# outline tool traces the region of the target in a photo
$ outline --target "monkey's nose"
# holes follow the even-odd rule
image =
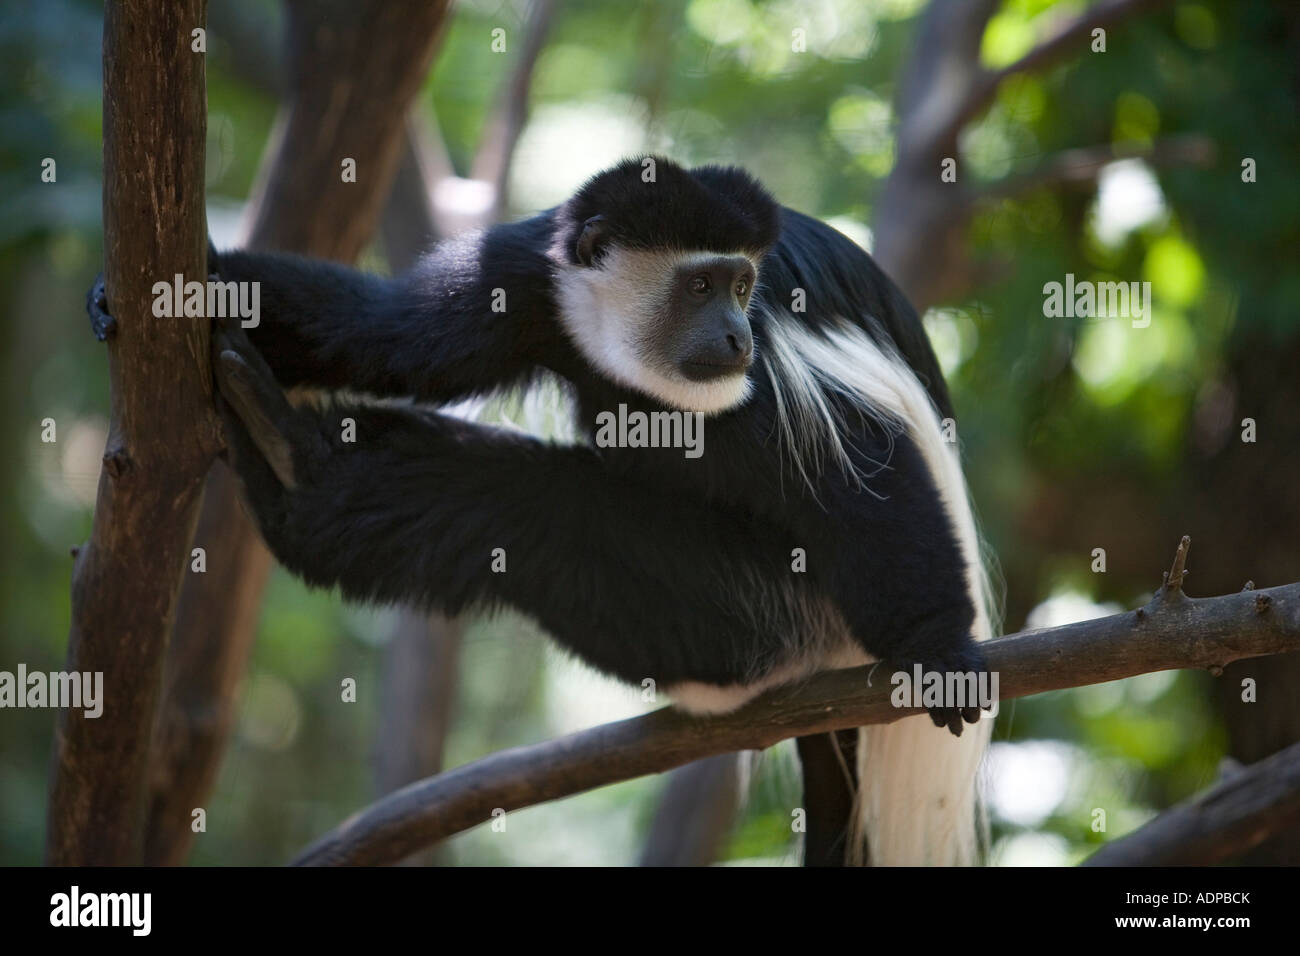
[[[733,375],[749,368],[753,354],[753,339],[748,329],[733,328],[711,337],[695,346],[684,358],[681,363],[682,372],[690,379],[698,381]]]
[[[748,365],[753,352],[753,344],[752,335],[747,328],[738,332],[729,332],[725,337],[725,348],[741,363]]]

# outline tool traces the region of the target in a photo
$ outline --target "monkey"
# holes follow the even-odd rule
[[[565,203],[525,219],[439,243],[410,272],[390,278],[287,254],[210,250],[210,268],[222,281],[260,282],[261,317],[252,329],[228,320],[214,330],[214,360],[230,455],[263,538],[280,562],[307,583],[365,602],[405,602],[454,614],[471,607],[509,606],[535,619],[561,646],[592,668],[637,686],[652,680],[680,709],[699,714],[731,712],[764,692],[823,670],[880,662],[903,671],[978,674],[987,670],[980,644],[995,632],[994,600],[957,451],[940,426],[955,415],[943,376],[915,309],[865,250],[830,226],[778,203],[756,178],[736,166],[687,167],[653,156],[628,160],[591,178]],[[947,702],[893,723],[799,740],[806,780],[843,778],[829,802],[847,818],[806,837],[810,863],[971,864],[978,858],[976,773],[992,725],[975,706]],[[435,406],[534,384],[548,377],[564,382],[573,394],[578,442],[561,444],[452,417]],[[706,451],[693,459],[672,448],[596,443],[599,416],[615,411],[701,415]],[[299,386],[348,393],[324,403],[291,406],[282,390]],[[97,335],[112,331],[102,288],[92,291],[91,316]],[[847,749],[853,766],[846,783],[836,764]]]

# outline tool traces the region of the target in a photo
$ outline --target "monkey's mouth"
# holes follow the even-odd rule
[[[752,365],[752,357],[747,356],[734,362],[716,362],[684,361],[679,364],[678,368],[682,375],[690,381],[697,382],[714,381],[739,375],[746,373]]]

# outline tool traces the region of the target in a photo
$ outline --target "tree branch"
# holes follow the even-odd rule
[[[1256,763],[1237,769],[1231,776],[1202,793],[1159,814],[1138,830],[1107,844],[1082,864],[1086,866],[1210,866],[1236,857],[1293,826],[1300,825],[1300,744],[1295,744]]]
[[[1190,545],[1190,536],[1183,535],[1176,552],[1170,571],[1165,574],[1163,584],[1164,593],[1171,593],[1181,591],[1183,581],[1186,574],[1185,564]]]
[[[1128,144],[1110,144],[1066,150],[1050,157],[1038,166],[993,183],[970,198],[977,202],[1018,197],[1036,188],[1054,185],[1093,185],[1102,169],[1114,162],[1126,159],[1140,159],[1154,166],[1188,165],[1205,167],[1214,163],[1216,150],[1213,141],[1199,133],[1160,139],[1149,146]]]
[[[1109,29],[1128,18],[1168,4],[1171,0],[1104,0],[1094,4],[1016,61],[996,70],[981,70],[979,80],[961,101],[951,117],[953,135],[988,108],[996,96],[998,88],[1006,79],[1019,74],[1041,71],[1055,64],[1080,46],[1087,45],[1095,29]]]
[[[351,262],[373,234],[398,163],[407,111],[425,77],[446,18],[448,0],[331,0],[327,3],[297,1],[288,3],[288,108],[274,131],[274,161],[266,168],[252,233],[258,247],[303,251],[344,262]],[[356,159],[356,182],[345,182],[340,174],[344,158]]]
[[[500,92],[497,108],[489,119],[472,164],[471,177],[491,184],[493,189],[493,206],[489,216],[493,222],[500,217],[505,207],[509,172],[516,145],[526,123],[533,72],[555,13],[558,0],[534,0],[515,68]]]
[[[1110,27],[1144,10],[1166,4],[1170,0],[1105,0],[1092,6],[1048,40],[1005,68],[990,71],[979,63],[979,49],[988,21],[998,6],[996,0],[933,0],[920,21],[916,44],[901,83],[898,104],[899,125],[896,162],[877,201],[874,216],[876,240],[873,255],[921,312],[939,300],[957,293],[962,277],[968,273],[962,230],[977,198],[956,183],[944,183],[940,176],[942,159],[958,157],[958,139],[963,129],[990,107],[1002,82],[1011,75],[1043,69],[1088,38],[1095,27]]]
[[[515,810],[722,753],[766,748],[786,738],[897,720],[918,711],[892,706],[887,675],[868,667],[820,673],[802,684],[771,691],[735,713],[699,719],[668,708],[643,716],[596,727],[554,741],[505,751],[407,787],[371,805],[307,848],[294,862],[301,865],[370,865],[387,863],[489,819],[494,809]],[[1196,600],[1164,587],[1143,608],[1090,621],[1009,636],[985,645],[990,669],[998,675],[1002,699],[1115,680],[1161,670],[1192,668],[1217,670],[1234,660],[1300,649],[1300,588],[1300,584]]]
[[[740,754],[730,753],[717,755],[676,768],[669,776],[653,817],[638,864],[644,867],[688,867],[712,865],[718,858],[735,821],[737,808],[742,804],[740,763]]]
[[[449,235],[446,226],[440,221],[433,197],[436,184],[453,175],[454,169],[435,119],[429,119],[427,107],[418,106],[409,114],[399,162],[380,221],[380,236],[390,270],[395,274],[410,268],[438,240]]]
[[[190,31],[205,24],[206,0],[180,0],[165,5],[136,0],[109,0],[105,7],[103,71],[105,283],[117,329],[108,346],[112,418],[88,546],[79,550],[73,575],[67,670],[102,673],[102,715],[89,719],[79,707],[59,711],[45,853],[51,865],[128,865],[140,862],[150,735],[166,647],[197,514],[203,477],[221,444],[212,412],[207,320],[199,318],[153,316],[153,284],[179,275],[200,280],[207,276],[204,177],[206,123],[204,55],[190,50]]]
[[[1014,75],[1042,70],[1058,62],[1077,48],[1088,44],[1095,29],[1108,30],[1124,20],[1168,4],[1171,0],[1102,0],[1093,5],[1014,62],[993,72],[991,82],[994,89],[1004,80]]]

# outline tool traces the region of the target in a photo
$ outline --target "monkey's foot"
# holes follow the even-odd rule
[[[295,448],[305,450],[312,447],[315,438],[305,419],[292,408],[268,367],[238,327],[214,328],[212,343],[216,382],[223,402],[237,417],[237,423],[223,413],[227,426],[237,424],[243,427],[226,428],[228,439],[248,438],[285,488],[292,489],[297,483],[295,469]],[[247,459],[250,450],[246,447],[236,451]]]

